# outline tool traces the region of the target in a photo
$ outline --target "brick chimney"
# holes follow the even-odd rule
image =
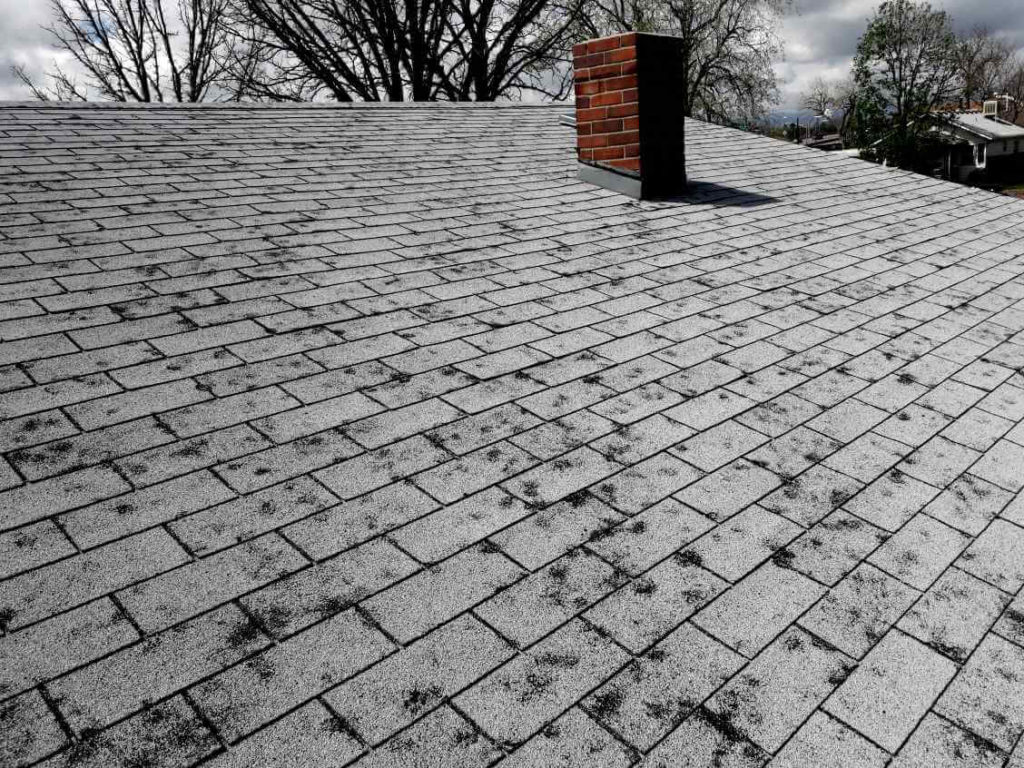
[[[686,184],[684,138],[684,76],[681,40],[675,37],[643,33],[628,33],[579,43],[573,47],[579,175],[581,179],[640,199],[671,197],[683,193]]]

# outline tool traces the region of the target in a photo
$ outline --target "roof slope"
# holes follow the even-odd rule
[[[946,764],[954,754],[1002,765],[1024,732],[1024,501],[1024,202],[696,122],[687,125],[692,194],[685,200],[640,203],[575,181],[572,131],[559,123],[565,107],[431,106],[172,107],[7,105],[0,108],[0,764],[23,766],[209,766],[588,765],[764,765],[879,765],[896,752],[912,764]]]

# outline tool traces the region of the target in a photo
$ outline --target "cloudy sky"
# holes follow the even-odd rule
[[[783,29],[786,46],[785,60],[778,63],[777,70],[782,85],[783,109],[795,107],[799,101],[799,95],[816,76],[839,77],[847,73],[859,37],[871,12],[880,0],[795,0],[794,10],[785,19]],[[49,36],[41,27],[49,18],[48,0],[0,0],[0,100],[26,98],[30,95],[11,74],[11,65],[20,64],[33,74],[39,73],[60,54],[52,46]],[[1024,2],[1020,0],[933,0],[933,4],[950,12],[958,28],[967,30],[976,25],[984,25],[1006,36],[1024,50]]]
[[[786,47],[785,60],[777,65],[783,96],[782,109],[799,104],[799,95],[817,75],[832,79],[848,74],[859,37],[879,0],[795,0],[795,8],[784,21],[783,30]],[[1024,2],[1020,0],[932,0],[932,5],[951,13],[956,30],[966,32],[977,26],[983,26],[1007,38],[1018,48],[1024,49]]]

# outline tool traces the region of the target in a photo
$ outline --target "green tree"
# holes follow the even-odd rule
[[[959,89],[957,58],[957,43],[948,14],[933,9],[929,3],[910,0],[889,0],[877,9],[859,43],[854,63],[854,75],[857,89],[856,134],[861,148],[869,148],[876,158],[900,167],[916,169],[927,163],[935,140],[936,109],[956,97]]]

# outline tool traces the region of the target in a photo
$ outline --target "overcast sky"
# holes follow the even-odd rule
[[[791,108],[799,104],[799,95],[816,76],[841,77],[848,72],[858,38],[878,0],[795,0],[794,10],[785,18],[783,29],[786,47],[785,59],[777,65],[783,98],[782,109]],[[49,3],[45,0],[0,0],[0,99],[26,98],[30,95],[15,79],[10,71],[12,64],[22,64],[29,72],[39,74],[59,54],[52,46],[49,36],[41,27],[49,19]],[[958,29],[966,30],[976,25],[984,25],[1006,36],[1024,50],[1024,0],[933,0],[933,4],[950,12]]]
[[[785,19],[783,29],[786,49],[785,59],[776,66],[783,98],[782,108],[791,108],[799,103],[799,95],[817,75],[835,79],[848,74],[859,37],[880,0],[795,0],[795,8]],[[1016,47],[1024,49],[1024,0],[932,0],[932,6],[951,13],[956,30],[966,32],[977,26],[984,26],[1010,40]]]

